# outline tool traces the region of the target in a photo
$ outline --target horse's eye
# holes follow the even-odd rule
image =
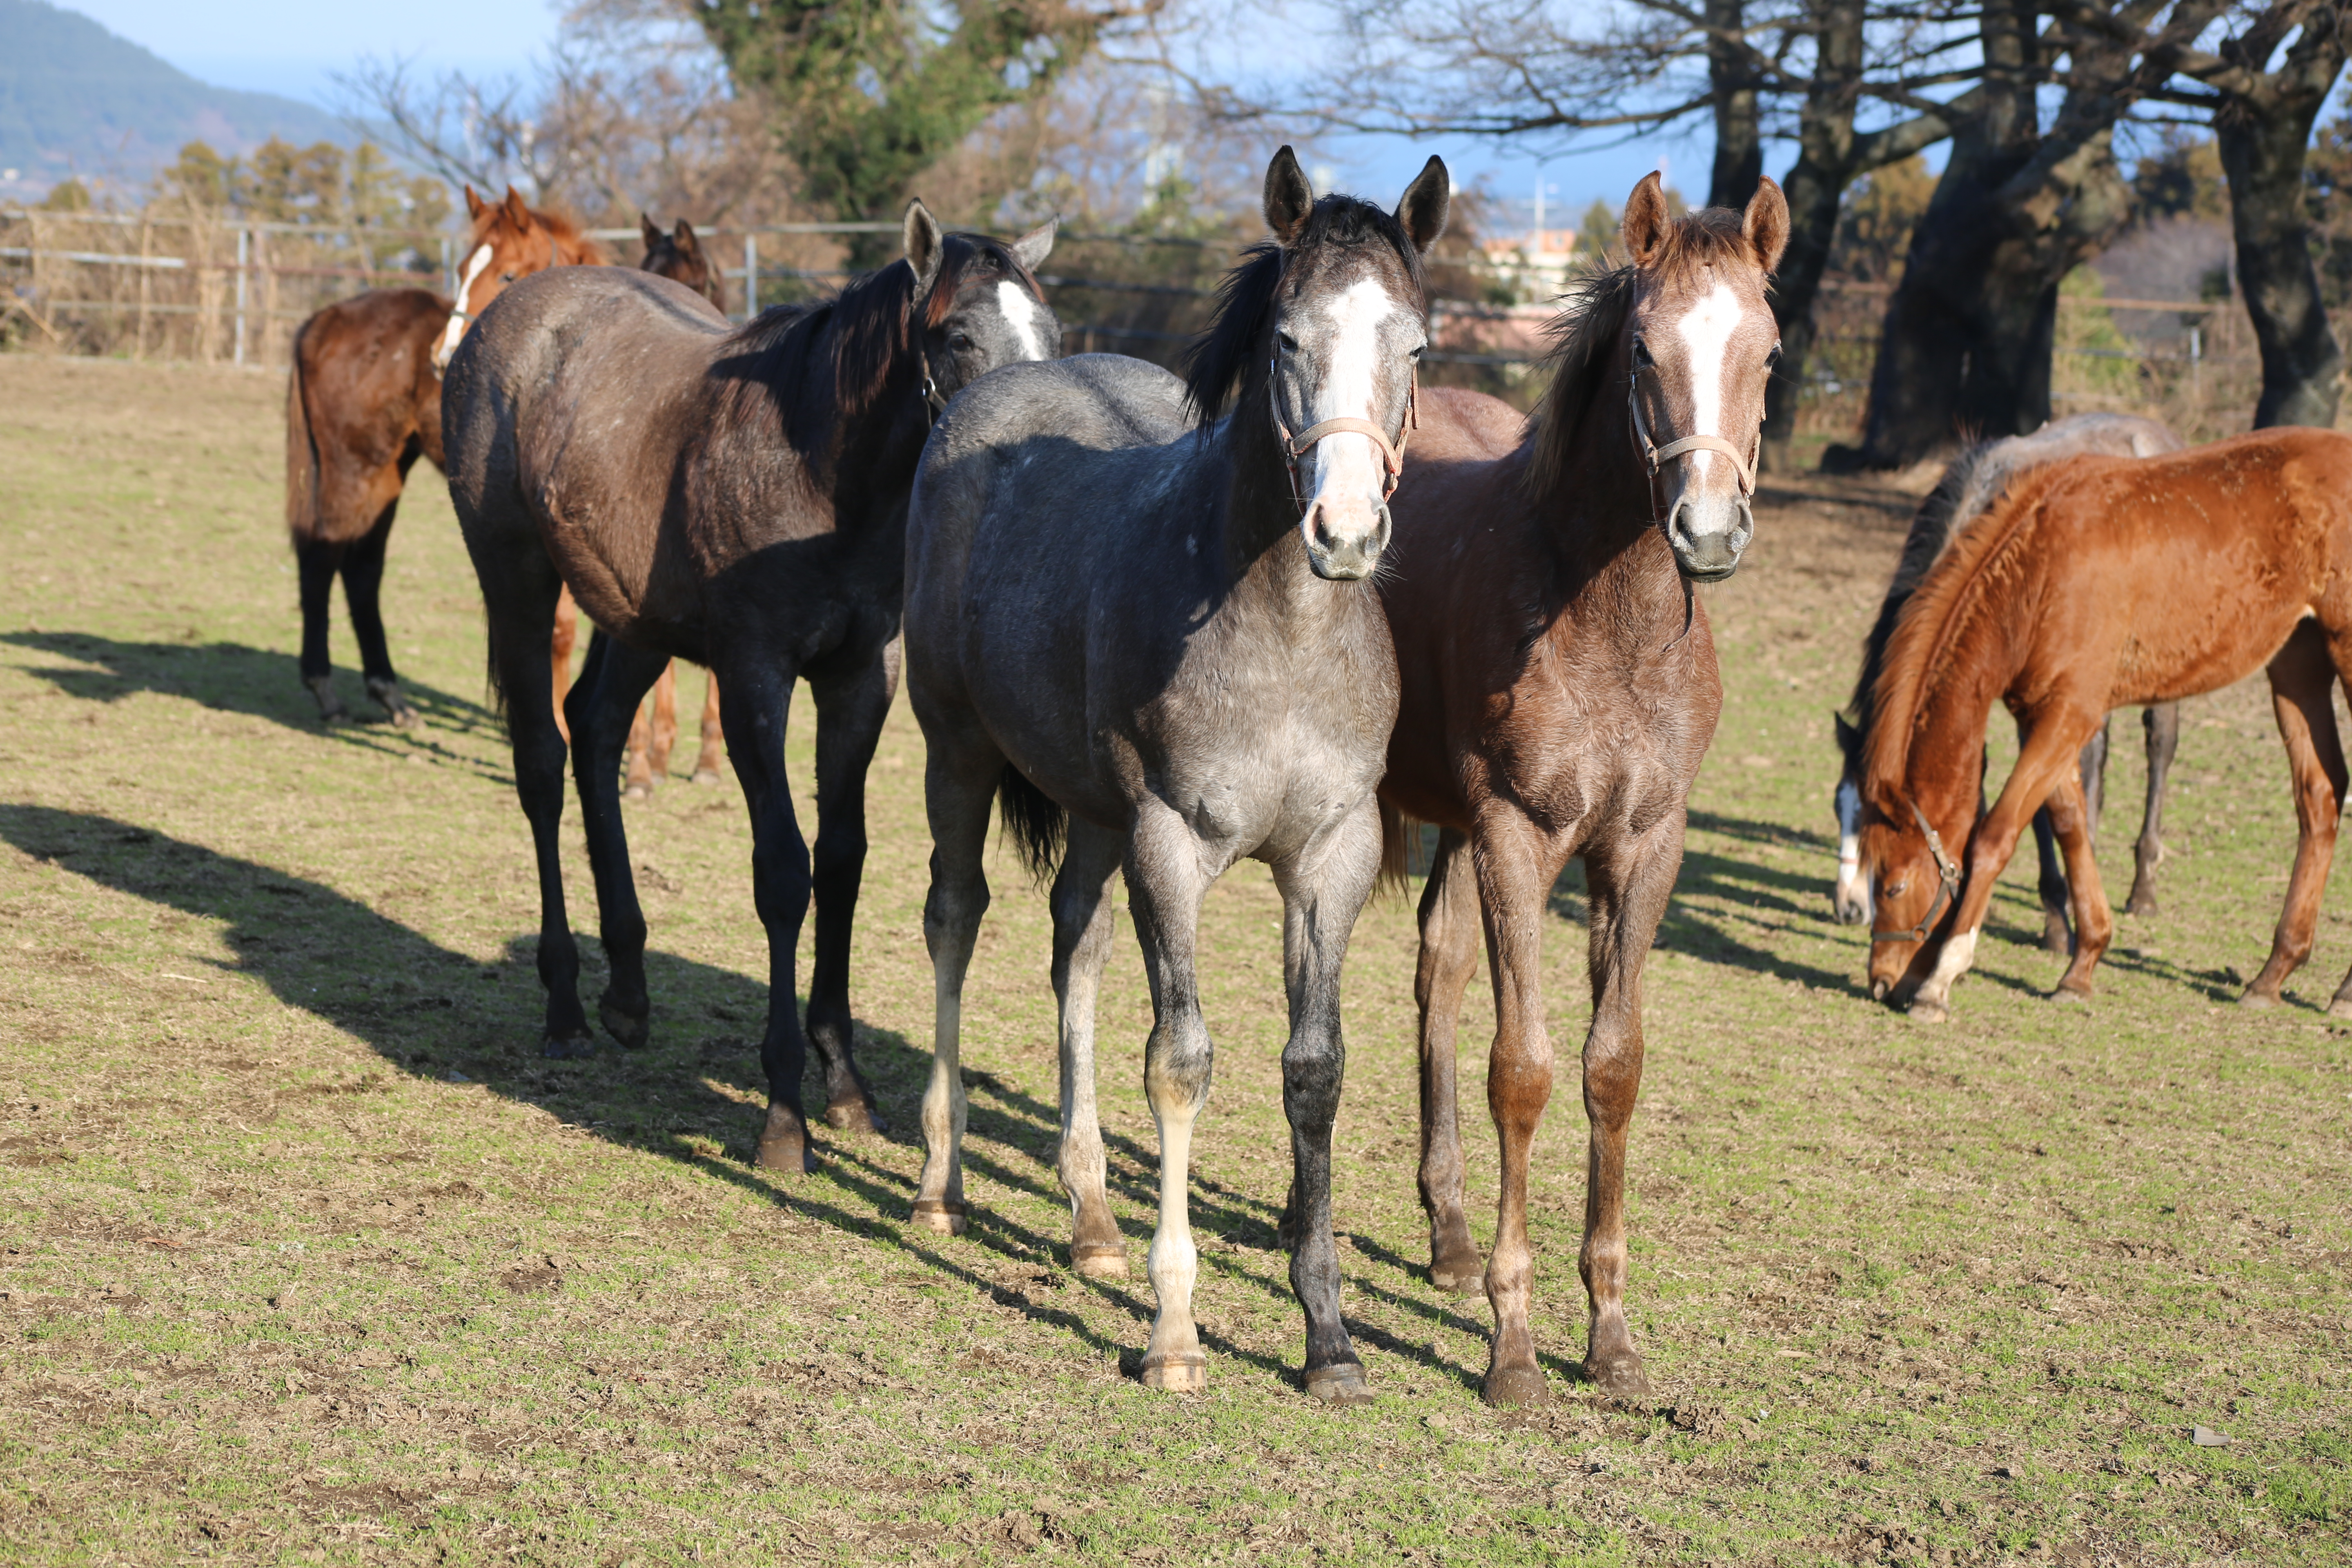
[[[1898,879],[1890,881],[1885,885],[1885,891],[1889,898],[1899,897],[1907,889],[1907,879]]]
[[[1777,367],[1781,363],[1783,353],[1781,344],[1777,341],[1768,354],[1766,364],[1768,370]]]
[[[1644,339],[1638,336],[1633,341],[1632,351],[1633,362],[1637,369],[1646,369],[1654,367],[1654,362]]]
[[[1282,353],[1294,353],[1297,352],[1298,346],[1295,340],[1286,332],[1278,331],[1276,334],[1277,346]]]
[[[501,281],[505,283],[512,283],[515,279],[517,275],[510,271],[501,273]]]
[[[960,331],[950,334],[948,345],[952,352],[961,353],[969,350],[973,346],[972,340],[965,333]]]

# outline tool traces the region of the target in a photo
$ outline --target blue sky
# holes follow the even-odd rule
[[[276,92],[341,110],[334,78],[367,55],[412,58],[425,73],[454,68],[478,75],[521,75],[555,35],[560,5],[539,0],[408,0],[383,8],[301,0],[70,0],[69,5],[201,79],[221,86]],[[1536,181],[1536,163],[1526,153],[1465,139],[1352,138],[1332,143],[1339,183],[1377,199],[1393,199],[1433,152],[1444,158],[1459,184],[1486,175],[1498,195],[1525,203]],[[1543,170],[1555,226],[1569,225],[1597,196],[1616,205],[1644,173],[1664,162],[1670,180],[1694,199],[1704,199],[1709,148],[1702,135],[1685,139],[1652,139],[1638,145],[1554,157]]]

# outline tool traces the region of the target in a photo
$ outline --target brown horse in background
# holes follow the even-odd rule
[[[1586,866],[1592,1015],[1584,1049],[1583,1098],[1591,1127],[1582,1269],[1591,1314],[1584,1374],[1611,1394],[1638,1398],[1649,1386],[1625,1321],[1624,1156],[1643,1058],[1639,979],[1681,863],[1688,793],[1716,727],[1722,690],[1708,626],[1688,584],[1730,576],[1754,525],[1749,502],[1768,374],[1780,348],[1764,287],[1789,236],[1786,200],[1768,179],[1742,214],[1715,208],[1672,219],[1656,174],[1634,187],[1622,224],[1633,264],[1579,281],[1544,404],[1529,425],[1490,397],[1431,392],[1392,506],[1394,569],[1381,582],[1399,668],[1401,704],[1381,791],[1397,869],[1408,818],[1442,827],[1421,908],[1422,1197],[1432,1225],[1432,1279],[1444,1289],[1478,1289],[1481,1266],[1465,1222],[1454,1073],[1456,1016],[1485,931],[1498,1016],[1487,1089],[1501,1152],[1498,1227],[1483,1283],[1496,1321],[1484,1393],[1490,1405],[1531,1403],[1546,1394],[1529,1326],[1533,1261],[1527,1234],[1529,1151],[1553,1079],[1540,983],[1549,895],[1571,856]]]
[[[1950,985],[1969,968],[1996,883],[2034,808],[2049,802],[2073,888],[2078,948],[2054,997],[2083,1000],[2114,928],[2095,861],[2075,755],[2113,708],[2169,701],[2218,689],[2265,665],[2294,780],[2301,838],[2269,961],[2241,999],[2250,1005],[2275,1005],[2284,981],[2309,955],[2347,776],[2333,710],[2333,682],[2352,675],[2352,437],[2314,429],[2273,428],[2162,458],[2084,458],[2032,475],[1962,538],[1920,584],[1889,642],[1864,773],[1863,855],[1873,879],[1876,912],[1871,990],[1929,1021],[1948,1018]],[[2004,703],[2020,724],[2021,753],[1993,807],[1979,819],[1981,748],[1993,702]],[[2352,977],[2346,980],[2328,1012],[2352,1017]]]
[[[527,208],[511,187],[499,204],[485,203],[467,186],[465,194],[472,221],[465,288],[455,303],[426,289],[373,290],[327,307],[305,321],[294,338],[288,398],[286,520],[297,553],[303,630],[299,673],[330,722],[349,716],[333,685],[327,639],[333,580],[341,575],[369,692],[396,726],[416,723],[391,662],[378,603],[386,544],[407,472],[420,456],[443,468],[437,351],[482,302],[511,279],[550,265],[604,261],[604,254],[565,218]]]

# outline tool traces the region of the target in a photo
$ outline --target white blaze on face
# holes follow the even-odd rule
[[[1312,390],[1313,404],[1306,417],[1308,426],[1333,418],[1357,418],[1386,427],[1375,406],[1383,326],[1402,309],[1378,279],[1364,279],[1351,286],[1326,305],[1326,371],[1321,387]],[[1362,494],[1374,508],[1382,501],[1386,478],[1386,464],[1371,438],[1359,432],[1342,431],[1324,437],[1309,450],[1305,463],[1304,488],[1308,496]]]
[[[494,258],[494,248],[486,243],[469,258],[457,289],[454,309],[433,356],[436,369],[445,368],[454,353],[467,324],[468,300],[471,289]]]
[[[1040,361],[1046,358],[1045,336],[1037,303],[1018,282],[1007,279],[997,285],[999,310],[1013,334],[1024,360]]]
[[[1738,297],[1728,284],[1719,283],[1676,322],[1675,329],[1686,347],[1693,409],[1692,424],[1684,435],[1703,435],[1729,438],[1723,427],[1724,396],[1728,345],[1747,313]],[[1701,447],[1686,455],[1696,476],[1703,477],[1722,455]]]
[[[1857,787],[1851,779],[1841,779],[1835,793],[1835,807],[1839,826],[1839,839],[1836,889],[1840,905],[1856,901],[1867,902],[1870,891],[1867,881],[1860,877],[1859,838],[1861,805]]]

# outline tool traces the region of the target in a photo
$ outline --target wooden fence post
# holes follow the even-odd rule
[[[747,232],[744,240],[745,319],[747,323],[759,314],[759,263],[756,233]]]
[[[241,224],[237,230],[235,305],[234,363],[240,367],[247,363],[247,272],[251,231]]]

